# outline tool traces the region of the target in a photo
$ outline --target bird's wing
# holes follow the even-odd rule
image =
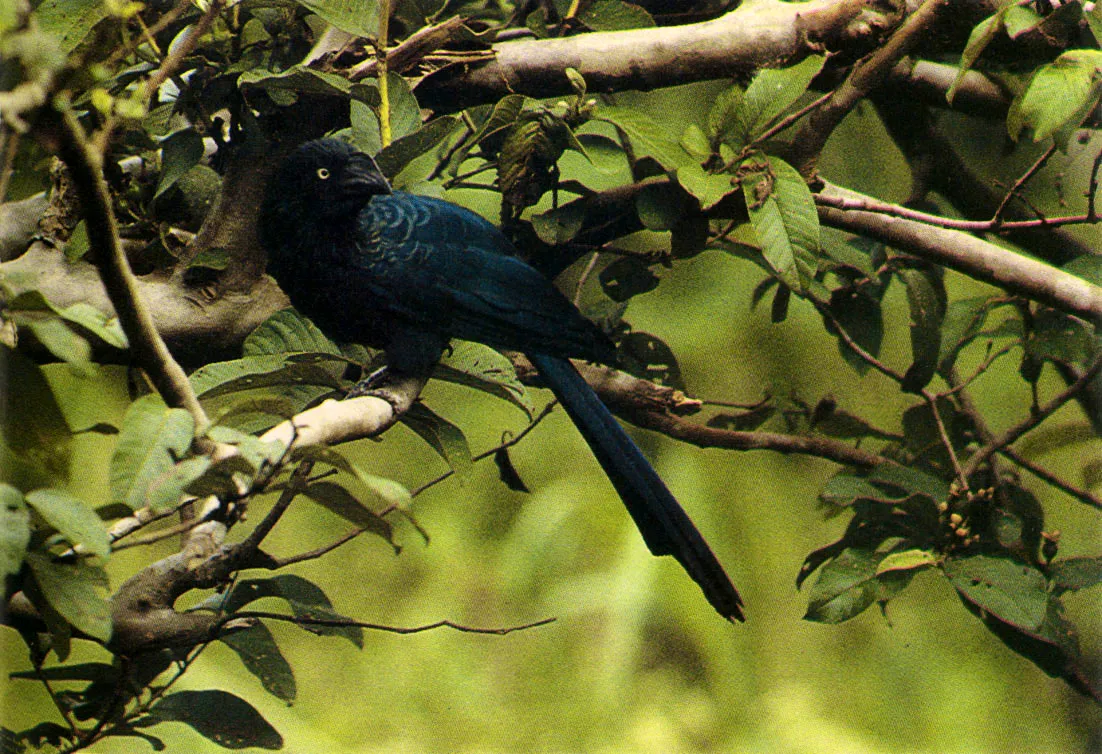
[[[374,199],[360,216],[362,228],[358,263],[371,273],[372,286],[381,290],[388,309],[413,324],[461,338],[504,348],[604,360],[608,357],[607,344],[599,330],[581,315],[565,297],[535,269],[510,255],[512,247],[498,229],[481,217],[450,203],[399,193]]]

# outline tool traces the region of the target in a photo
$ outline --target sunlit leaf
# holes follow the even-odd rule
[[[177,461],[186,455],[194,436],[194,419],[186,410],[167,407],[158,395],[149,395],[135,401],[125,415],[117,445],[110,464],[110,480],[113,499],[136,509],[148,504],[147,496],[151,485],[171,474]]]
[[[817,267],[820,250],[820,231],[817,211],[809,189],[798,171],[779,158],[767,157],[764,164],[758,162],[756,171],[747,173],[742,179],[742,188],[753,226],[761,245],[766,262],[785,284],[797,291],[806,290]]]
[[[90,553],[106,559],[110,553],[110,541],[103,522],[87,504],[63,490],[53,489],[40,489],[27,493],[25,501],[49,524],[59,532],[69,542],[74,545],[80,545]]]
[[[1044,576],[1034,567],[1008,559],[984,555],[977,555],[947,559],[943,567],[950,582],[966,600],[1007,623],[1028,630],[1035,630],[1040,627],[1045,617],[1048,605],[1047,583]]]
[[[108,641],[113,631],[109,605],[104,595],[108,584],[107,575],[102,568],[80,561],[74,564],[57,562],[40,553],[27,553],[27,561],[36,583],[42,594],[54,610],[76,629],[103,642]]]
[[[764,69],[757,73],[739,100],[728,128],[718,134],[720,139],[727,142],[737,150],[759,138],[772,124],[774,120],[792,105],[808,88],[812,80],[821,70],[826,58],[820,55],[809,55],[797,64],[781,69]]]
[[[478,389],[505,400],[519,407],[531,418],[533,411],[533,406],[524,386],[519,380],[511,362],[501,354],[493,349],[477,343],[456,340],[452,342],[452,348],[446,352],[436,370],[437,377]]]
[[[20,491],[8,484],[0,483],[0,584],[6,576],[16,574],[20,571],[31,535],[29,510]]]
[[[877,565],[884,556],[878,553],[856,548],[847,548],[822,568],[816,581],[809,593],[805,620],[826,623],[838,623],[843,622],[859,614],[876,601],[889,599],[908,583],[913,573],[909,571],[890,571],[877,575]]]
[[[876,571],[878,575],[888,571],[899,570],[912,570],[924,568],[934,564],[938,561],[937,555],[930,550],[910,549],[891,553],[883,558],[878,565]]]
[[[1102,51],[1085,49],[1066,51],[1050,64],[1043,65],[1034,72],[1026,88],[1013,102],[1007,117],[1007,128],[1012,139],[1017,139],[1024,127],[1032,129],[1034,142],[1047,138],[1066,125],[1076,126],[1097,104],[1102,93]]]

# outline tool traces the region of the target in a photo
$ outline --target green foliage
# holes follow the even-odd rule
[[[221,690],[202,691],[178,691],[164,697],[151,707],[148,716],[133,722],[136,728],[152,727],[164,722],[182,722],[191,727],[202,736],[224,748],[239,749],[254,747],[272,750],[282,749],[283,738],[251,704],[237,696]]]
[[[774,494],[743,521],[740,504],[724,509],[724,532],[764,522],[781,497],[796,507],[816,492],[827,514],[846,517],[845,533],[826,546],[770,532],[743,535],[751,549],[803,560],[796,586],[808,581],[806,620],[838,625],[899,599],[913,582],[942,579],[991,637],[1088,696],[1093,693],[1070,602],[1102,581],[1102,559],[1088,554],[1061,558],[1049,504],[1020,473],[1060,452],[1068,459],[1097,437],[1082,418],[1055,428],[1041,406],[1099,359],[1098,323],[1000,291],[993,291],[880,242],[821,228],[814,175],[793,168],[793,115],[848,66],[845,54],[809,55],[797,64],[681,91],[597,94],[576,69],[561,72],[574,94],[540,101],[520,93],[427,120],[416,79],[459,54],[451,72],[476,68],[494,34],[516,20],[549,40],[580,31],[638,30],[669,22],[656,7],[611,0],[543,3],[521,20],[500,4],[400,2],[394,12],[391,40],[378,40],[379,3],[367,0],[232,4],[148,104],[143,83],[202,13],[199,5],[158,31],[159,4],[42,1],[28,26],[14,10],[0,10],[3,96],[14,82],[60,77],[74,115],[89,130],[111,123],[109,184],[128,251],[153,282],[184,276],[199,319],[207,292],[241,284],[240,249],[202,244],[194,257],[179,251],[200,225],[234,153],[324,127],[372,154],[397,187],[459,201],[489,216],[499,202],[503,228],[530,261],[550,274],[615,340],[622,372],[716,402],[629,408],[680,423],[690,441],[784,450],[799,446],[834,462],[862,450],[877,462],[845,466],[824,481],[794,464],[772,474],[807,492]],[[478,573],[447,572],[447,607],[483,620],[503,602],[552,611],[620,664],[609,676],[646,678],[658,688],[684,690],[675,716],[647,707],[646,722],[693,716],[697,682],[680,687],[666,676],[721,677],[727,659],[698,636],[691,617],[665,615],[656,573],[607,550],[607,525],[593,518],[565,533],[575,500],[599,497],[571,476],[558,485],[535,485],[561,465],[526,458],[508,421],[544,418],[509,358],[481,344],[454,342],[434,376],[465,388],[455,403],[431,394],[400,417],[406,428],[366,447],[288,449],[259,437],[279,422],[349,390],[383,362],[363,345],[335,343],[290,308],[274,314],[245,340],[239,357],[198,365],[188,379],[215,425],[197,438],[194,417],[150,394],[141,375],[99,363],[128,348],[118,320],[88,303],[58,304],[26,273],[0,277],[2,355],[8,384],[17,388],[0,421],[0,571],[42,617],[42,637],[26,635],[34,670],[12,674],[19,681],[65,684],[54,700],[96,736],[140,737],[157,750],[166,744],[147,730],[178,721],[220,748],[281,748],[284,740],[258,708],[228,691],[173,689],[206,644],[99,662],[45,665],[90,639],[113,652],[107,564],[124,523],[166,515],[198,497],[220,498],[209,525],[231,527],[263,520],[272,494],[295,495],[293,514],[308,521],[279,543],[301,545],[316,516],[387,556],[398,552],[405,523],[428,539],[469,556]],[[1018,3],[1000,3],[964,43],[951,103],[971,70],[988,71],[1013,97],[1005,128],[1014,141],[1026,131],[1071,153],[1102,96],[1102,58],[1086,33],[1102,39],[1100,8],[1070,2],[1053,14]],[[336,610],[323,588],[297,574],[243,579],[236,570],[190,611],[219,620],[217,636],[275,700],[290,705],[309,683],[282,622],[366,649],[363,625]],[[456,13],[471,19],[453,46],[388,75],[385,104],[376,79],[349,80],[350,67]],[[438,456],[473,503],[492,494],[479,481],[478,460],[493,457],[504,492],[493,512],[474,504],[413,511],[414,487]],[[398,615],[431,580],[406,558],[398,588],[354,562],[357,588]],[[88,746],[67,726],[41,721],[21,732],[0,731],[3,751]],[[671,311],[700,296],[698,344],[645,319],[648,300]],[[43,149],[27,137],[12,146],[13,185],[49,186]],[[74,266],[96,261],[86,221],[74,218],[56,240]],[[211,180],[189,226],[168,209],[198,170]],[[1095,501],[1099,462],[1084,451],[1068,463],[1082,479],[1059,492]],[[541,495],[539,541],[524,541],[516,495],[530,489]],[[1082,202],[1067,182],[1014,188],[1022,201]],[[358,38],[337,54],[303,64],[329,24]],[[619,686],[606,693],[597,667],[584,660],[586,687],[620,719]],[[1034,419],[1045,424],[1001,456],[990,437]],[[865,131],[839,148],[848,162],[877,162]],[[1102,277],[1097,255],[1084,254],[1061,267],[1096,284]],[[121,421],[98,410],[98,399],[111,393],[130,404]],[[429,682],[472,697],[476,675],[450,680],[442,674]],[[731,321],[766,300],[760,317],[723,342]],[[569,651],[557,651],[545,685],[555,697]],[[738,470],[725,469],[721,492],[742,502]],[[737,278],[750,305],[713,291]],[[107,483],[88,482],[86,464],[108,465]],[[727,348],[740,357],[718,377],[699,367],[724,364]],[[476,548],[484,532],[511,552]],[[299,461],[317,466],[302,480],[287,473]],[[857,108],[850,120],[879,123],[871,108]],[[689,478],[703,465],[669,456]],[[277,567],[266,548],[248,566]],[[743,389],[757,395],[744,405],[725,400]],[[849,373],[829,363],[835,345]],[[208,161],[204,137],[213,137],[218,152]],[[695,730],[683,740],[721,740]],[[1070,18],[1077,35],[1055,33]],[[384,145],[383,112],[393,139]]]

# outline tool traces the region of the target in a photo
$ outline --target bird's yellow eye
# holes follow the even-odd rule
[[[318,177],[323,180],[327,180],[330,176],[330,171],[326,168],[319,168],[316,173]]]

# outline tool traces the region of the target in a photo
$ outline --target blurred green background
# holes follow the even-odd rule
[[[177,689],[222,688],[247,698],[283,734],[288,752],[1023,752],[1102,751],[1102,711],[1003,646],[967,613],[943,578],[925,572],[882,613],[874,608],[838,627],[802,621],[806,601],[793,584],[806,553],[839,537],[847,517],[824,520],[816,493],[837,467],[823,460],[763,452],[701,450],[641,431],[633,434],[714,547],[747,602],[748,623],[730,626],[718,618],[673,560],[651,558],[610,486],[565,417],[558,411],[511,452],[531,495],[505,489],[492,463],[480,462],[466,485],[449,479],[415,499],[414,512],[433,538],[428,546],[409,525],[398,524],[401,555],[380,540],[364,536],[324,559],[290,569],[324,587],[339,612],[367,621],[409,626],[445,619],[483,627],[516,625],[554,616],[550,625],[501,637],[461,634],[445,628],[409,637],[368,631],[363,652],[342,639],[314,637],[288,624],[270,624],[298,680],[298,700],[290,707],[269,696],[228,647],[211,645]],[[810,402],[831,394],[843,407],[897,432],[900,410],[914,401],[873,371],[862,378],[844,364],[811,307],[795,302],[785,323],[770,324],[768,308],[750,309],[750,293],[762,276],[755,266],[718,252],[708,252],[663,271],[659,289],[634,299],[626,316],[636,330],[655,333],[673,347],[693,397],[743,402],[795,393]],[[907,195],[906,168],[870,113],[859,109],[836,136],[821,168],[827,177],[894,201]],[[521,412],[475,391],[434,382],[424,394],[429,406],[461,427],[477,453],[525,426]],[[360,443],[364,468],[415,487],[445,470],[442,460],[401,426],[379,443]],[[1095,555],[1102,536],[1097,514],[1027,476],[1026,484],[1047,507],[1047,530],[1062,530],[1061,556]],[[301,499],[269,539],[269,551],[287,555],[319,546],[340,535],[348,524]],[[1019,419],[1029,403],[1013,359],[1006,359],[979,382],[974,397],[997,429]],[[17,730],[56,716],[45,693],[33,682],[4,680],[3,725]],[[83,434],[73,452],[83,459],[72,490],[90,502],[104,497],[110,439]],[[1102,658],[1102,613],[1095,593],[1087,592],[1067,598],[1088,658]],[[906,306],[899,286],[888,291],[884,361],[905,365],[909,357]],[[149,560],[172,552],[172,541],[115,554],[109,567],[115,585]],[[223,751],[179,723],[151,728],[174,751]],[[0,654],[7,672],[30,667],[16,633],[0,628]],[[1073,480],[1089,448],[1079,444],[1043,460]],[[121,384],[118,396],[96,396],[105,419],[117,421],[126,402]],[[92,747],[96,753],[145,751],[137,739],[114,739]],[[79,642],[70,661],[106,660],[106,653]],[[983,290],[951,274],[951,297]],[[1056,426],[1083,420],[1073,405],[1050,420]],[[74,381],[63,366],[51,366],[50,379]],[[983,354],[967,354],[961,371],[966,374]],[[254,522],[272,500],[254,502]],[[1059,388],[1046,371],[1042,393]],[[670,113],[685,104],[670,96]]]

